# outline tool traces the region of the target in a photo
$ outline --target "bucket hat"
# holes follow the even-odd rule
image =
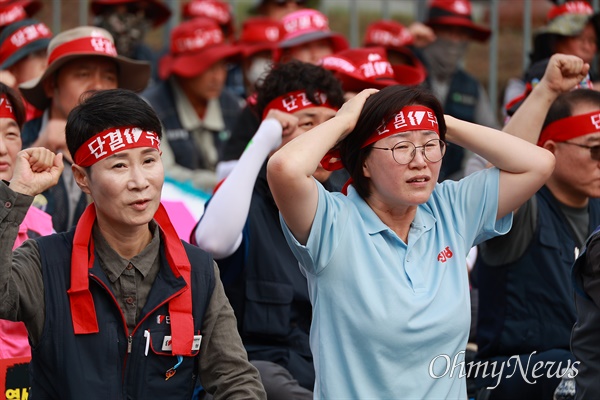
[[[240,36],[237,44],[240,48],[244,57],[249,57],[256,53],[263,51],[275,51],[283,34],[283,25],[278,21],[265,17],[254,17],[245,19]]]
[[[170,52],[161,58],[159,65],[159,77],[164,80],[173,74],[184,77],[193,77],[201,74],[217,61],[234,58],[240,56],[240,50],[237,46],[224,42],[223,34],[218,24],[212,19],[200,17],[182,23],[173,30],[171,35]]]
[[[55,36],[48,44],[47,67],[43,75],[20,85],[20,89],[25,99],[39,109],[43,110],[49,105],[50,99],[46,95],[43,85],[44,80],[51,76],[69,61],[86,56],[96,56],[114,60],[118,67],[118,83],[120,88],[136,91],[141,91],[147,86],[151,72],[151,68],[148,62],[132,60],[122,56],[118,56],[112,36],[105,29],[89,26],[82,26],[65,31]]]
[[[204,17],[215,20],[221,27],[227,39],[231,41],[234,37],[235,30],[233,21],[233,17],[231,13],[229,4],[220,0],[193,0],[182,5],[182,14],[185,19],[190,19],[200,17]]]
[[[483,42],[489,38],[491,31],[486,27],[474,23],[472,17],[472,10],[471,3],[467,0],[433,0],[428,9],[428,16],[425,24],[429,26],[438,25],[457,26],[462,27],[467,29],[472,39]]]
[[[3,27],[13,23],[27,18],[32,16],[38,12],[42,6],[41,0],[0,0],[0,27]]]

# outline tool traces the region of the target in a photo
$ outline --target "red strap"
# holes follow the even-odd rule
[[[194,337],[194,326],[192,313],[191,266],[184,248],[172,224],[164,207],[161,203],[154,217],[163,232],[163,239],[165,243],[167,260],[173,272],[176,277],[182,276],[186,284],[186,288],[176,297],[169,301],[169,313],[171,321],[172,339],[172,353],[178,355],[192,355],[192,348]]]
[[[69,296],[70,305],[74,331],[75,334],[87,334],[99,332],[94,303],[89,287],[89,269],[93,266],[94,260],[94,254],[93,241],[91,237],[92,228],[96,217],[95,205],[92,203],[86,209],[82,215],[77,225],[73,242],[71,266],[71,287],[67,292]]]
[[[165,243],[166,256],[173,273],[176,277],[183,277],[186,285],[179,295],[169,301],[169,312],[171,321],[172,337],[172,352],[176,355],[192,355],[192,348],[194,336],[194,325],[192,313],[191,266],[184,248],[168,216],[164,207],[161,203],[154,217],[162,231],[162,238]],[[69,297],[74,330],[75,334],[86,334],[99,332],[93,298],[89,289],[89,270],[94,264],[94,245],[92,235],[92,230],[96,217],[96,211],[93,203],[88,206],[78,222],[73,242],[71,273],[71,287],[67,292]],[[87,268],[81,267],[87,264]]]

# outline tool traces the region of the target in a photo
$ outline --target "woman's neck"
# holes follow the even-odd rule
[[[137,255],[149,244],[152,239],[152,232],[151,232],[148,224],[136,227],[129,227],[129,229],[122,229],[116,228],[110,224],[97,220],[98,226],[102,235],[109,245],[114,250],[124,259],[129,260]]]
[[[370,198],[365,201],[385,225],[395,232],[404,243],[408,244],[408,236],[410,228],[416,214],[417,206],[391,206],[382,202],[376,198]]]

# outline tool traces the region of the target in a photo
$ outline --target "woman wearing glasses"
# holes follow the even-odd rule
[[[510,135],[443,115],[441,106],[432,94],[422,89],[394,86],[378,91],[368,88],[346,103],[334,117],[286,145],[269,160],[268,181],[281,214],[287,239],[307,278],[313,309],[311,344],[316,370],[315,398],[467,398],[463,358],[470,322],[469,286],[464,258],[473,244],[508,231],[512,222],[511,212],[535,192],[552,172],[555,158],[547,151]],[[445,150],[445,139],[486,157],[497,166],[455,182],[436,183]],[[322,160],[325,168],[345,167],[352,176],[347,195],[328,193],[311,176]]]

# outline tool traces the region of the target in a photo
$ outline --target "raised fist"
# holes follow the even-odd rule
[[[15,192],[27,195],[34,196],[55,185],[58,181],[64,167],[62,154],[57,155],[45,148],[39,147],[34,148],[30,148],[20,151],[17,155],[14,172],[11,182],[10,187]]]

